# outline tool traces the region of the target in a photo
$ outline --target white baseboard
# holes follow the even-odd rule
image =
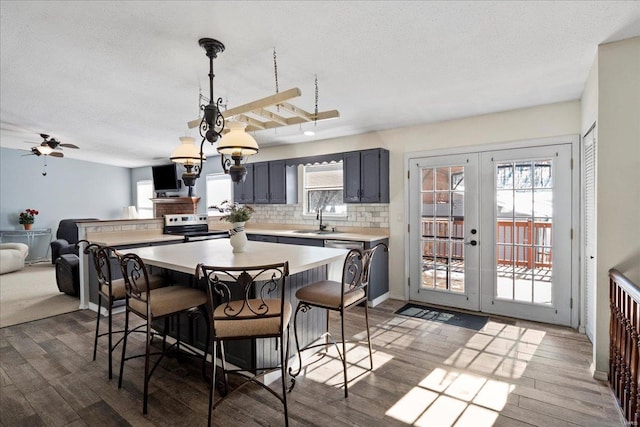
[[[122,306],[112,308],[112,314],[118,314],[124,312],[126,308],[123,304]],[[87,308],[95,312],[99,311],[98,310],[98,304],[90,302],[89,303]],[[104,307],[100,307],[100,312],[102,316],[108,316],[108,310]]]
[[[607,382],[608,380],[608,372],[596,370],[595,366],[595,362],[592,362],[592,363],[589,368],[589,370],[591,374],[594,379]]]
[[[387,300],[387,298],[388,300],[390,295],[389,292],[386,292],[386,293],[368,302],[368,306],[370,307],[374,307]]]

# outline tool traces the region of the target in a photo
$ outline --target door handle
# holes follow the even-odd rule
[[[477,246],[478,244],[479,243],[475,240],[472,240],[468,242],[463,243],[466,245]]]

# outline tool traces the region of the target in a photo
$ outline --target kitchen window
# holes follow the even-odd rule
[[[347,207],[343,200],[343,162],[336,163],[309,165],[304,166],[303,175],[303,202],[305,215],[316,215],[318,209],[322,209],[323,215],[328,216],[345,217],[347,214]]]
[[[232,192],[232,182],[229,175],[222,173],[218,173],[214,174],[206,174],[206,191],[207,213],[208,216],[221,216],[225,214],[216,209],[210,208],[213,206],[221,206],[222,202],[227,201],[233,201]]]
[[[136,203],[138,214],[138,218],[144,219],[149,218],[153,218],[153,204],[151,200],[154,196],[153,180],[145,180],[141,181],[136,181],[136,196],[137,198]]]

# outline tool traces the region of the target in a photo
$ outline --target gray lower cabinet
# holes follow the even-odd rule
[[[389,256],[388,251],[384,251],[383,248],[379,248],[376,252],[372,260],[371,275],[369,289],[368,301],[375,304],[382,301],[375,301],[389,292]],[[384,243],[388,248],[389,240],[387,239],[382,239],[371,242],[364,242],[364,248],[369,249],[380,243]]]
[[[389,203],[389,151],[384,149],[372,149],[352,152],[343,153],[343,198],[345,203]]]
[[[305,238],[285,237],[278,237],[278,243],[286,244],[301,245],[309,246],[324,247],[324,240],[322,239]]]
[[[377,299],[383,296],[389,292],[389,255],[381,247],[376,253],[372,261],[372,267],[368,299],[370,305],[378,303]],[[254,234],[248,234],[248,239],[254,241],[261,241],[275,243],[291,244],[322,247],[324,244],[324,239],[302,238]],[[356,243],[362,243],[364,249],[369,249],[380,243],[383,243],[388,246],[390,240],[386,239],[375,240],[377,241],[365,242],[353,242]]]
[[[324,239],[302,238],[293,237],[277,236],[268,235],[252,234],[247,235],[249,241],[256,241],[287,244],[300,245],[322,247],[324,246]]]
[[[256,241],[274,243],[278,243],[278,237],[276,236],[267,235],[247,234],[247,237],[249,241]]]

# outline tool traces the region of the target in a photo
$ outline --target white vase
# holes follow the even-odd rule
[[[244,252],[246,245],[248,241],[245,230],[245,222],[236,222],[232,223],[232,227],[229,231],[230,239],[230,243],[233,248],[233,253],[240,253]]]

